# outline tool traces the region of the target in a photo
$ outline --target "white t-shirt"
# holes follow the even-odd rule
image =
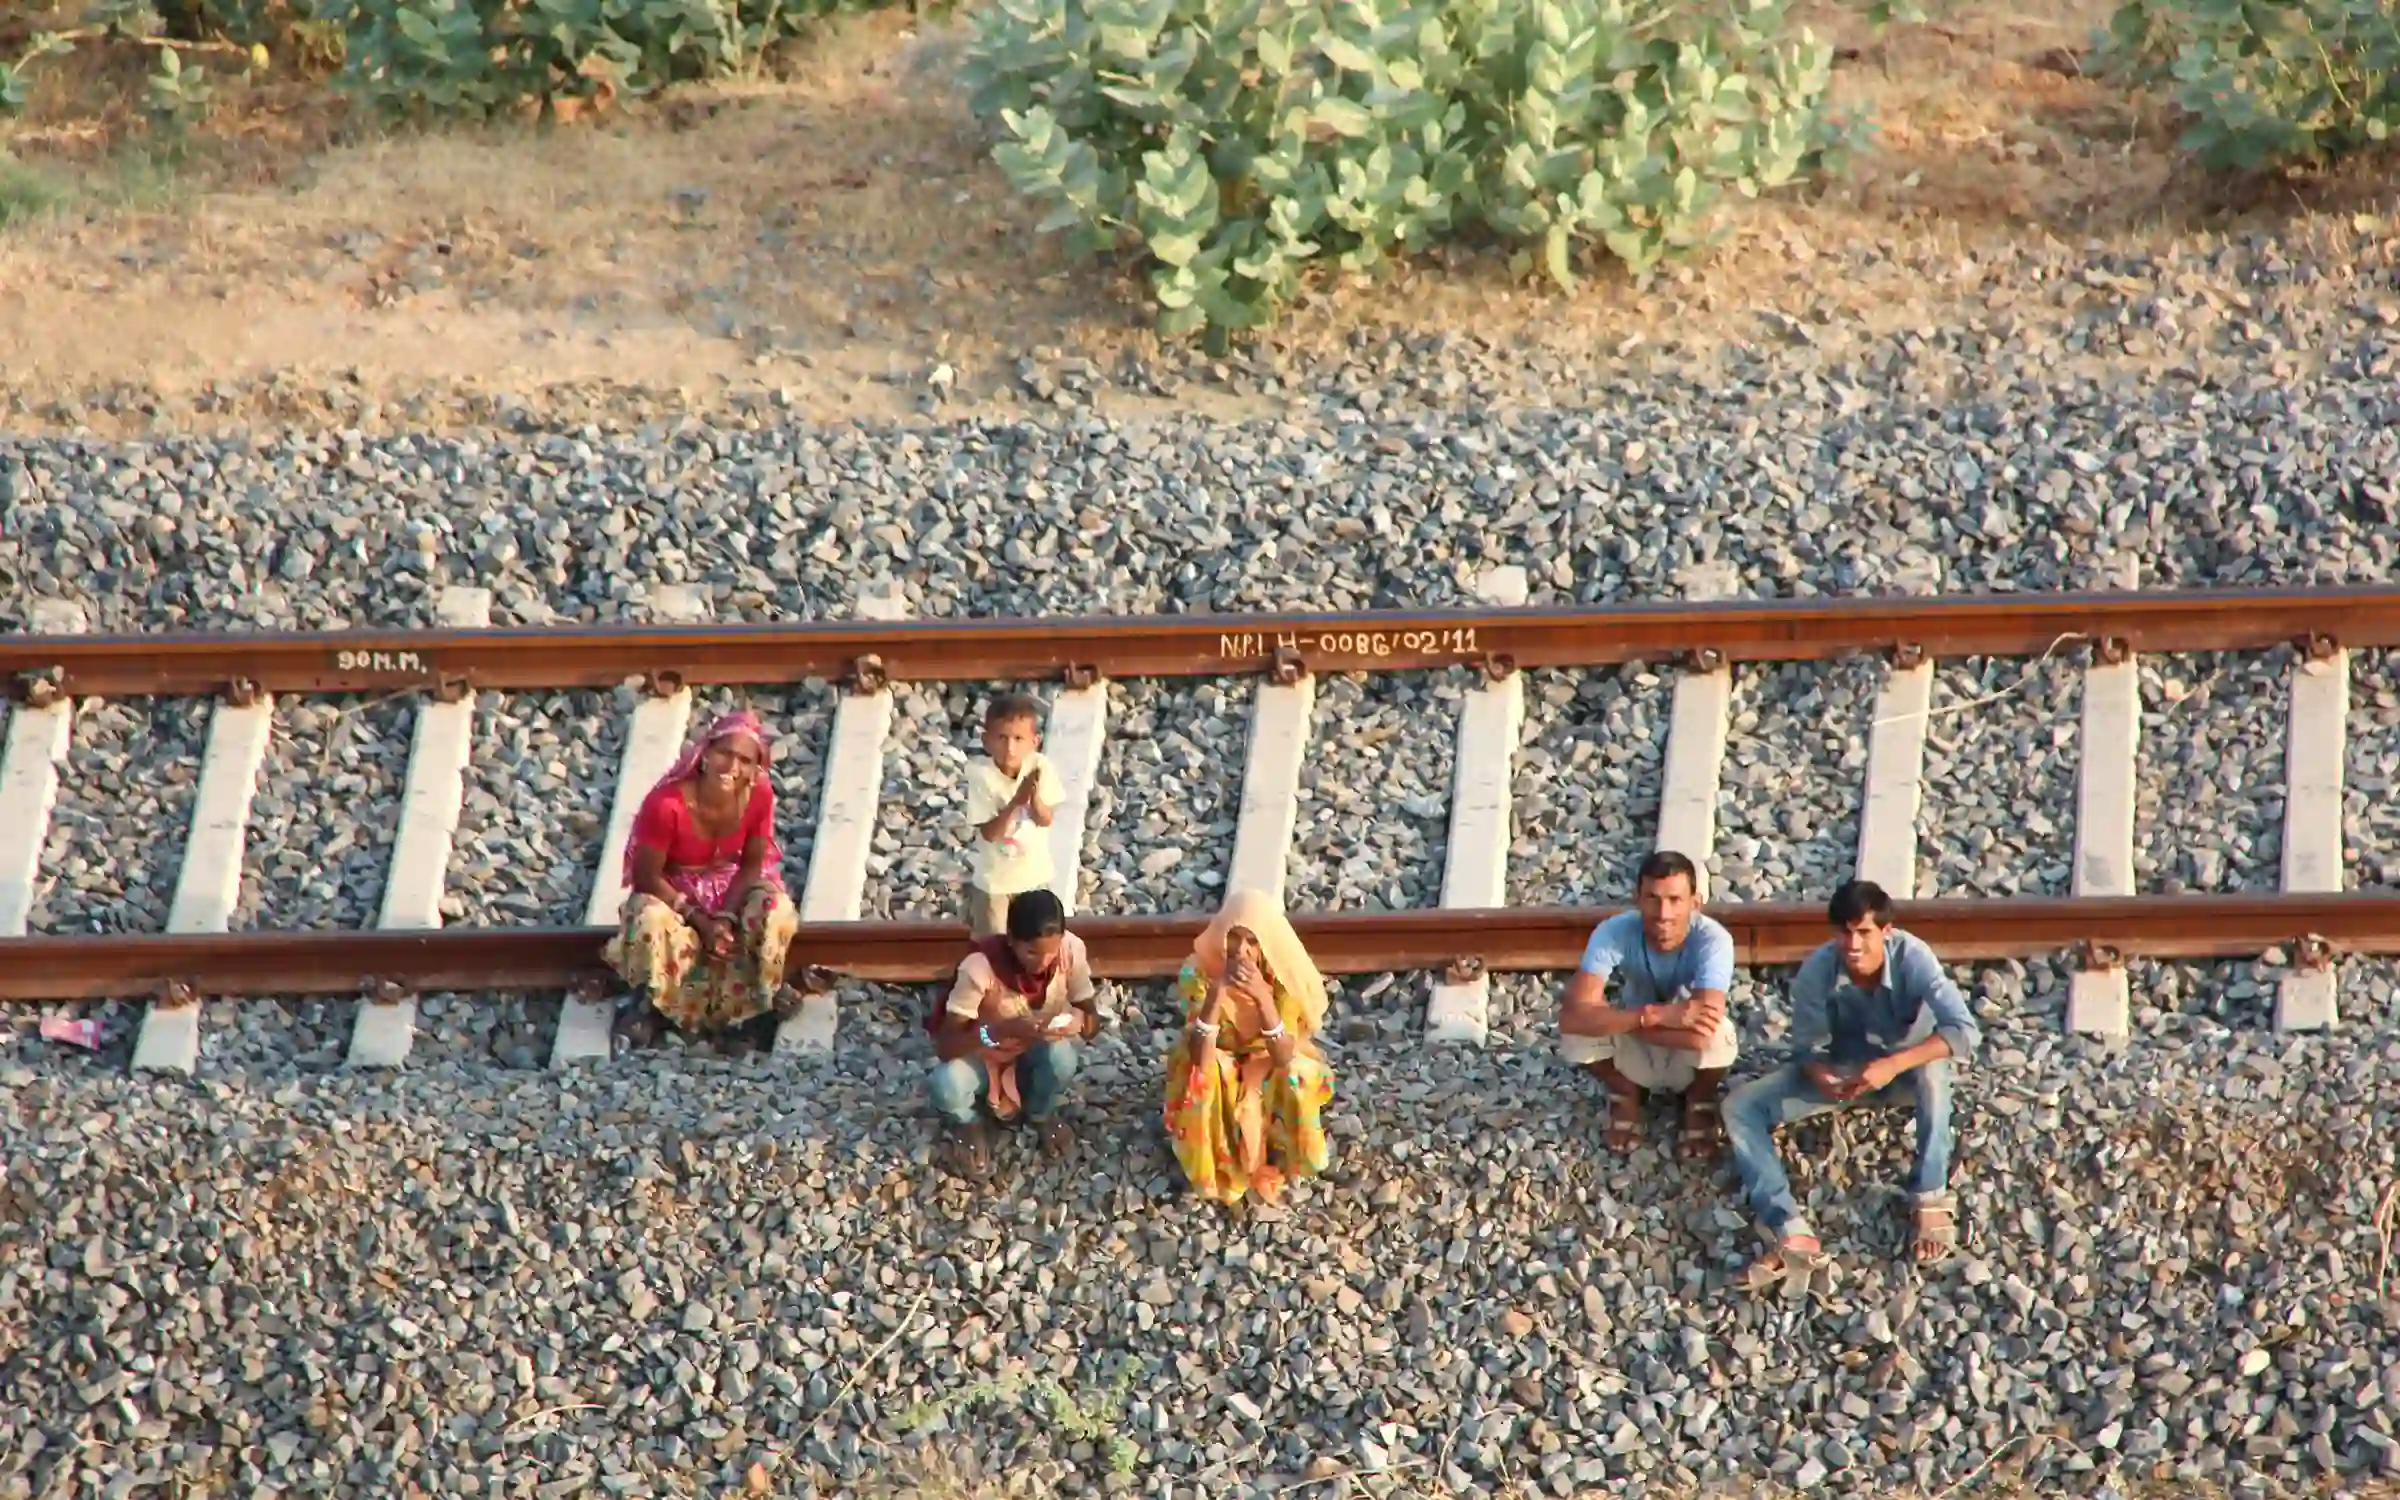
[[[986,840],[979,830],[1013,798],[1023,775],[1039,776],[1037,800],[1055,809],[1063,800],[1063,791],[1053,765],[1036,752],[1019,778],[1005,776],[988,757],[973,757],[968,764],[966,826],[972,884],[991,895],[1015,894],[1048,886],[1054,874],[1050,829],[1036,824],[1028,812],[1019,812],[1013,825],[997,840]]]

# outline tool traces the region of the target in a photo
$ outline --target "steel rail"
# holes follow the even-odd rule
[[[415,990],[498,991],[560,988],[604,973],[599,954],[607,929],[566,928],[412,931],[271,931],[194,935],[103,935],[0,940],[0,1003],[138,997],[179,981],[203,996],[252,997],[354,993],[371,980]],[[2101,945],[2078,963],[2135,955],[2180,959],[2249,957],[2319,938],[2335,952],[2400,954],[2400,891],[2334,894],[1957,899],[1901,903],[1897,920],[1950,960],[2022,958]],[[1617,907],[1526,908],[1297,915],[1294,923],[1321,967],[1336,975],[1438,969],[1469,957],[1491,972],[1563,971],[1576,965],[1591,928]],[[860,980],[915,983],[947,976],[966,948],[963,924],[929,921],[802,925],[789,953],[794,972],[817,965]],[[1172,975],[1188,953],[1205,915],[1094,917],[1075,922],[1102,977],[1136,979]],[[1830,936],[1821,904],[1751,903],[1710,909],[1731,931],[1745,965],[1795,963]]]
[[[639,679],[655,686],[843,681],[872,688],[884,681],[1032,680],[1398,670],[1464,665],[1498,669],[1600,665],[1688,656],[1735,661],[1819,660],[1872,651],[1931,656],[2039,655],[2078,641],[2113,642],[2138,652],[2265,649],[2304,637],[2356,647],[2400,645],[2400,587],[2344,588],[1821,598],[1505,609],[806,622],[699,626],[581,626],[551,629],[372,629],[317,633],[0,635],[0,675],[19,697],[280,692],[604,688]]]

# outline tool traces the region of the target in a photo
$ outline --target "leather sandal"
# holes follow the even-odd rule
[[[615,1035],[624,1040],[629,1048],[638,1049],[651,1047],[657,1043],[664,1029],[665,1020],[652,1003],[647,988],[636,988],[613,1026]]]
[[[989,1127],[979,1118],[965,1125],[946,1122],[944,1132],[946,1138],[949,1167],[954,1173],[971,1181],[982,1182],[990,1178],[992,1165]]]
[[[1720,1153],[1722,1141],[1721,1116],[1721,1099],[1712,1093],[1703,1098],[1685,1096],[1680,1152],[1684,1158],[1694,1160],[1714,1160]]]
[[[1610,1149],[1621,1153],[1632,1150],[1638,1142],[1642,1118],[1642,1102],[1639,1092],[1612,1090],[1608,1091],[1608,1114],[1603,1143]]]
[[[1918,1195],[1911,1198],[1912,1220],[1912,1259],[1920,1266],[1936,1265],[1949,1258],[1958,1245],[1958,1233],[1955,1194],[1946,1192]]]
[[[1742,1272],[1740,1280],[1745,1290],[1758,1293],[1795,1276],[1805,1281],[1832,1260],[1806,1220],[1794,1219],[1780,1233],[1760,1224],[1755,1227],[1769,1247]],[[1801,1239],[1815,1242],[1806,1248],[1797,1244]]]

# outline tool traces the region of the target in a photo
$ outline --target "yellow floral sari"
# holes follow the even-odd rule
[[[1178,976],[1177,993],[1187,1020],[1202,1006],[1221,963],[1226,932],[1238,925],[1258,938],[1282,1023],[1296,1040],[1290,1071],[1277,1069],[1266,1041],[1254,1038],[1234,1049],[1220,1042],[1206,1068],[1193,1063],[1197,1040],[1186,1026],[1166,1062],[1164,1121],[1176,1155],[1197,1194],[1230,1205],[1253,1191],[1271,1200],[1289,1178],[1315,1176],[1328,1165],[1330,1152],[1321,1116],[1332,1095],[1332,1075],[1314,1042],[1327,1006],[1322,978],[1278,907],[1257,892],[1236,892],[1204,933]]]

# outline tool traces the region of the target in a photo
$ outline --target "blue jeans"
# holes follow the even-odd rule
[[[1723,1117],[1738,1172],[1755,1215],[1766,1228],[1780,1235],[1790,1226],[1806,1224],[1772,1138],[1778,1126],[1871,1102],[1883,1106],[1913,1106],[1916,1117],[1916,1153],[1907,1188],[1914,1195],[1945,1192],[1952,1151],[1953,1062],[1946,1059],[1922,1065],[1875,1092],[1844,1103],[1829,1099],[1792,1063],[1739,1087],[1724,1102]]]
[[[1038,1043],[1017,1061],[1017,1085],[1028,1121],[1043,1121],[1055,1114],[1080,1066],[1080,1043],[1071,1039]],[[968,1056],[939,1063],[929,1075],[928,1091],[935,1113],[959,1125],[971,1124],[975,1119],[977,1107],[988,1094],[988,1077],[980,1057]]]

